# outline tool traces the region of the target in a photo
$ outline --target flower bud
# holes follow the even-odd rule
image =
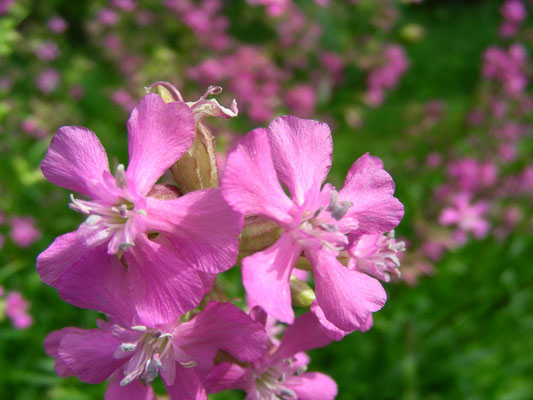
[[[232,118],[238,116],[238,109],[234,99],[229,109],[222,106],[214,99],[206,99],[211,95],[220,93],[223,88],[210,86],[201,98],[194,102],[186,102],[193,112],[196,122],[195,137],[192,145],[188,150],[170,169],[178,187],[183,194],[205,188],[218,186],[218,174],[215,150],[215,138],[203,122],[204,118],[209,116],[216,117]],[[159,96],[166,102],[184,101],[179,91],[172,84],[165,82],[156,82],[147,88],[147,92],[156,86]]]
[[[300,280],[296,276],[292,275],[290,277],[290,283],[292,304],[299,307],[310,307],[311,303],[316,299],[315,291],[306,283]]]
[[[411,43],[415,43],[423,39],[425,34],[424,28],[417,24],[406,24],[400,31],[400,35],[402,39],[406,42]]]
[[[240,260],[245,257],[266,249],[276,242],[282,233],[282,229],[278,225],[271,221],[261,217],[255,216],[247,216],[244,221],[244,226],[240,238],[238,259]]]

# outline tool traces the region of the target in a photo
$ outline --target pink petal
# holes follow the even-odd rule
[[[222,349],[242,361],[253,361],[263,356],[266,349],[266,334],[263,326],[258,322],[252,321],[250,317],[231,303],[224,303],[210,302],[203,311],[188,322],[182,324],[175,330],[176,344],[187,353],[195,348],[215,349]],[[203,360],[196,360],[199,364]]]
[[[223,362],[214,367],[203,382],[204,387],[208,393],[217,393],[225,390],[236,389],[240,389],[246,391],[250,383],[248,380],[251,378],[249,370],[235,364]]]
[[[190,108],[184,103],[180,102],[166,103],[156,94],[148,94],[142,98],[139,104],[132,112],[127,124],[128,130],[128,148],[130,160],[127,171],[128,177],[134,182],[137,192],[141,195],[147,194],[157,181],[170,166],[175,163],[192,144],[195,133],[195,120]]]
[[[333,147],[330,129],[327,124],[312,120],[302,119],[290,116],[276,118],[268,127],[274,165],[279,178],[288,188],[295,202],[301,206],[307,194],[312,188],[318,192],[329,171],[331,164]]]
[[[98,383],[102,382],[108,378],[128,360],[126,359],[114,359],[113,354],[120,344],[120,341],[109,332],[99,329],[84,330],[80,329],[73,329],[73,331],[65,335],[59,344],[58,355],[79,379],[87,383]]]
[[[200,379],[193,368],[185,368],[180,365],[176,365],[176,378],[173,384],[169,385],[165,381],[165,385],[171,400],[207,400],[207,395]]]
[[[383,163],[381,159],[377,157],[371,155],[367,152],[362,156],[357,159],[352,165],[347,174],[345,181],[345,185],[351,179],[353,175],[365,169],[371,168],[378,169],[383,169]]]
[[[134,246],[124,254],[129,266],[127,277],[128,284],[139,316],[145,324],[150,325],[169,323],[198,305],[203,294],[203,284],[195,270],[181,261],[178,254],[158,243],[149,240],[144,236],[139,236]]]
[[[345,336],[352,332],[347,332],[340,329],[330,322],[325,316],[323,311],[320,307],[315,300],[311,305],[310,310],[317,318],[322,326],[324,334],[333,340],[340,341]]]
[[[243,283],[251,303],[254,305],[260,305],[268,314],[273,316],[280,321],[291,324],[294,319],[294,313],[291,306],[291,295],[289,282],[291,271],[298,257],[302,250],[300,246],[296,244],[288,234],[284,234],[272,246],[261,252],[256,253],[251,256],[244,258],[242,262],[242,269]]]
[[[47,284],[53,287],[57,285],[59,279],[64,272],[75,263],[77,259],[81,256],[86,249],[83,241],[78,235],[77,230],[57,237],[51,245],[37,257],[36,266],[41,279]]]
[[[274,357],[280,360],[291,357],[297,353],[326,346],[332,341],[325,333],[316,316],[310,312],[308,312],[296,318],[293,325],[288,326]]]
[[[339,192],[339,201],[349,201],[353,203],[343,219],[354,220],[358,221],[358,232],[366,234],[373,233],[382,233],[389,232],[397,226],[403,217],[404,211],[403,205],[393,196],[395,185],[390,175],[383,170],[373,168],[362,170],[354,174],[351,178]]]
[[[51,357],[55,358],[54,369],[55,371],[60,377],[65,378],[74,375],[74,371],[69,368],[59,356],[58,353],[60,343],[64,336],[68,334],[76,331],[76,328],[69,327],[56,331],[54,331],[48,334],[44,341],[44,346],[46,354]]]
[[[290,223],[291,219],[289,212],[293,204],[284,192],[278,180],[272,159],[270,144],[267,131],[263,129],[256,129],[241,139],[236,149],[229,154],[225,165],[221,188],[224,196],[228,203],[244,215],[257,215],[267,217],[279,223]]]
[[[87,128],[67,126],[59,129],[53,137],[46,155],[41,164],[41,169],[45,177],[54,184],[86,195],[94,199],[99,197],[104,172],[109,171],[109,164],[105,150],[94,133]]]
[[[333,400],[337,394],[337,385],[333,379],[327,375],[321,373],[311,372],[302,374],[297,380],[292,379],[285,384],[285,385],[296,393],[298,400]]]
[[[109,381],[105,395],[103,400],[156,400],[156,397],[152,388],[151,385],[143,385],[139,379],[135,380],[127,385],[123,387],[120,386],[120,379],[113,379]]]
[[[105,245],[88,252],[61,276],[57,286],[58,292],[62,299],[67,302],[81,308],[93,309],[111,315],[119,321],[122,325],[127,326],[135,325],[135,317],[136,313],[134,305],[128,290],[126,278],[128,269],[114,256],[108,256]]]
[[[188,263],[201,271],[211,273],[220,273],[232,267],[235,263],[238,252],[238,237],[242,228],[242,216],[231,208],[224,199],[219,189],[211,188],[189,193],[175,200],[159,201],[155,199],[147,198],[147,209],[150,219],[148,223],[150,228],[164,233],[176,248],[181,257]]]
[[[358,271],[346,269],[333,255],[323,251],[305,253],[313,266],[315,283],[316,301],[324,312],[325,317],[334,325],[344,331],[350,332],[363,326],[372,312],[375,312],[382,308],[386,300],[386,293],[378,280]]]

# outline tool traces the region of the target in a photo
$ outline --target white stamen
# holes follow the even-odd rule
[[[116,184],[118,188],[124,188],[127,186],[127,182],[125,172],[125,168],[123,164],[119,164],[116,169],[115,178]]]
[[[124,352],[130,352],[135,350],[137,346],[137,344],[135,343],[123,343],[120,345],[120,349]]]
[[[135,325],[137,326],[132,326],[131,329],[137,331],[141,331],[143,332],[147,330],[147,327],[142,325]]]

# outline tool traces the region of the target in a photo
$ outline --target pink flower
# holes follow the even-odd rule
[[[304,400],[327,400],[334,399],[337,394],[337,384],[328,376],[320,373],[306,372],[309,358],[304,351],[325,346],[329,344],[331,340],[324,334],[318,321],[312,313],[306,313],[296,319],[293,324],[287,328],[281,342],[274,338],[269,339],[269,350],[262,359],[257,360],[247,367],[227,362],[220,363],[212,370],[204,381],[204,385],[208,393],[216,393],[224,390],[235,389],[241,389],[247,393],[247,399],[254,400],[269,400],[277,398],[282,398]],[[257,307],[252,310],[251,315],[254,320],[259,320],[265,323],[266,315]]]
[[[98,324],[99,328],[87,330],[69,327],[49,334],[44,343],[47,354],[55,359],[55,371],[61,377],[76,376],[82,381],[95,384],[110,379],[105,399],[156,399],[149,384],[160,374],[171,399],[207,399],[201,380],[213,366],[214,358],[219,350],[223,350],[240,360],[250,362],[263,356],[266,346],[266,335],[261,324],[253,322],[250,317],[230,303],[209,302],[204,310],[183,322],[179,319],[163,324],[147,324],[136,314],[134,304],[136,300],[127,287],[126,271],[118,261],[110,265],[104,262],[96,262],[93,268],[86,266],[81,270],[71,269],[66,273],[80,277],[76,286],[65,285],[66,293],[74,303],[87,305],[108,314],[108,322],[100,320]]]
[[[18,329],[25,329],[32,325],[33,319],[28,312],[29,305],[28,301],[24,299],[20,293],[15,291],[13,291],[8,293],[5,299],[6,314],[11,320],[14,327]]]
[[[298,116],[303,117],[309,117],[313,115],[315,110],[316,97],[314,88],[310,85],[305,84],[301,84],[293,87],[286,92],[285,97],[285,101],[292,113]]]
[[[45,41],[36,48],[35,53],[40,60],[47,62],[52,61],[58,57],[61,53],[56,43],[52,41]]]
[[[57,87],[59,83],[60,79],[59,73],[53,68],[48,68],[37,75],[36,79],[36,83],[39,90],[44,94],[48,94],[54,91]]]
[[[505,19],[510,22],[515,23],[519,23],[523,21],[527,17],[527,13],[525,8],[523,4],[520,0],[507,0],[501,8],[501,12]]]
[[[362,235],[354,240],[349,251],[351,258],[348,267],[365,273],[373,276],[385,282],[390,282],[390,274],[396,277],[401,277],[399,269],[400,265],[399,253],[404,252],[407,246],[404,241],[395,241],[394,230],[387,235]]]
[[[456,225],[457,229],[455,235],[459,243],[463,243],[467,240],[465,234],[471,232],[475,238],[480,239],[486,236],[490,228],[490,224],[486,219],[485,215],[488,211],[490,206],[488,202],[482,201],[472,204],[469,193],[460,193],[453,198],[453,205],[442,210],[438,221],[443,225]]]
[[[8,13],[9,11],[9,10],[14,2],[14,0],[0,0],[0,16],[1,16]]]
[[[119,18],[118,14],[114,10],[106,8],[102,8],[98,13],[97,18],[100,23],[105,26],[111,26],[116,25],[117,21],[118,23]]]
[[[344,188],[337,192],[329,183],[320,188],[331,166],[332,142],[330,131],[326,124],[311,120],[304,120],[293,117],[280,117],[270,124],[268,129],[256,129],[244,137],[234,151],[229,154],[222,179],[222,190],[225,198],[235,209],[247,216],[261,216],[276,222],[284,231],[274,246],[243,259],[243,283],[253,303],[261,306],[268,313],[283,322],[292,323],[294,318],[289,285],[289,277],[298,257],[303,253],[309,260],[313,269],[317,302],[330,323],[345,331],[352,331],[363,326],[372,312],[378,311],[385,303],[386,295],[380,283],[375,279],[358,271],[348,269],[337,260],[339,254],[349,259],[350,235],[379,234],[392,230],[403,217],[403,205],[393,197],[394,181],[368,154],[356,161],[348,173]],[[281,183],[287,188],[291,197],[286,196]]]
[[[271,16],[275,17],[279,16],[285,12],[289,8],[291,4],[291,0],[247,0],[248,3],[254,5],[262,5],[266,7],[267,13]]]
[[[54,287],[62,287],[67,272],[93,265],[95,258],[103,257],[106,263],[118,262],[118,255],[129,267],[124,269],[129,290],[134,294],[136,310],[146,324],[167,323],[199,304],[204,292],[204,282],[209,274],[215,274],[229,269],[235,263],[242,220],[223,199],[219,189],[213,188],[192,192],[178,198],[158,199],[150,196],[150,191],[159,178],[191,146],[195,133],[195,118],[190,108],[182,102],[165,103],[157,94],[145,95],[128,120],[129,156],[130,161],[127,169],[119,164],[114,177],[110,172],[106,153],[93,131],[80,127],[62,127],[54,136],[41,166],[44,175],[50,182],[87,196],[90,200],[72,198],[71,208],[87,216],[86,220],[77,230],[58,237],[37,259],[37,269],[43,281]],[[69,285],[77,285],[75,278]]]
[[[10,221],[10,225],[11,229],[10,236],[13,241],[20,247],[25,248],[30,246],[37,240],[41,237],[41,233],[35,226],[35,220],[31,217],[13,217]]]
[[[121,9],[122,11],[129,12],[133,11],[137,6],[137,4],[135,0],[112,0],[111,3],[114,7]]]
[[[66,21],[62,18],[59,16],[55,16],[48,20],[47,25],[50,30],[54,33],[58,34],[62,33],[67,29],[68,25]]]

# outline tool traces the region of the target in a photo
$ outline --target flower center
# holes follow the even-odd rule
[[[294,363],[294,359],[288,358],[275,365],[269,367],[261,373],[256,375],[255,380],[255,384],[256,398],[259,400],[272,400],[276,398],[284,400],[296,399],[297,397],[294,391],[284,385],[289,375],[294,381],[294,377],[302,374],[306,369],[305,365],[297,369]]]
[[[124,251],[133,246],[136,230],[134,220],[137,215],[143,216],[147,215],[146,211],[137,207],[134,200],[134,196],[128,190],[124,166],[121,163],[117,168],[113,183],[113,177],[109,174],[109,190],[116,194],[115,202],[111,203],[103,200],[80,200],[71,195],[71,199],[70,208],[83,214],[88,215],[84,225],[83,234],[89,239],[89,243],[93,242],[97,244],[112,237],[112,239],[108,247],[110,254],[115,254],[120,250]]]
[[[344,233],[340,230],[340,222],[345,215],[353,202],[346,201],[338,202],[338,194],[335,190],[331,190],[331,196],[327,207],[322,206],[313,212],[308,210],[302,214],[301,222],[297,229],[299,234],[297,239],[303,246],[315,249],[319,249],[324,246],[336,251],[342,251],[348,243],[348,239]]]
[[[134,326],[133,330],[144,332],[135,342],[128,342],[122,343],[119,347],[120,352],[136,352],[131,358],[124,372],[125,376],[120,383],[121,386],[125,386],[139,378],[144,385],[151,383],[159,374],[160,371],[164,366],[165,361],[171,357],[170,362],[178,361],[184,368],[190,368],[198,365],[195,361],[187,357],[183,351],[173,346],[171,333],[165,333],[158,329],[149,330],[144,326]]]

